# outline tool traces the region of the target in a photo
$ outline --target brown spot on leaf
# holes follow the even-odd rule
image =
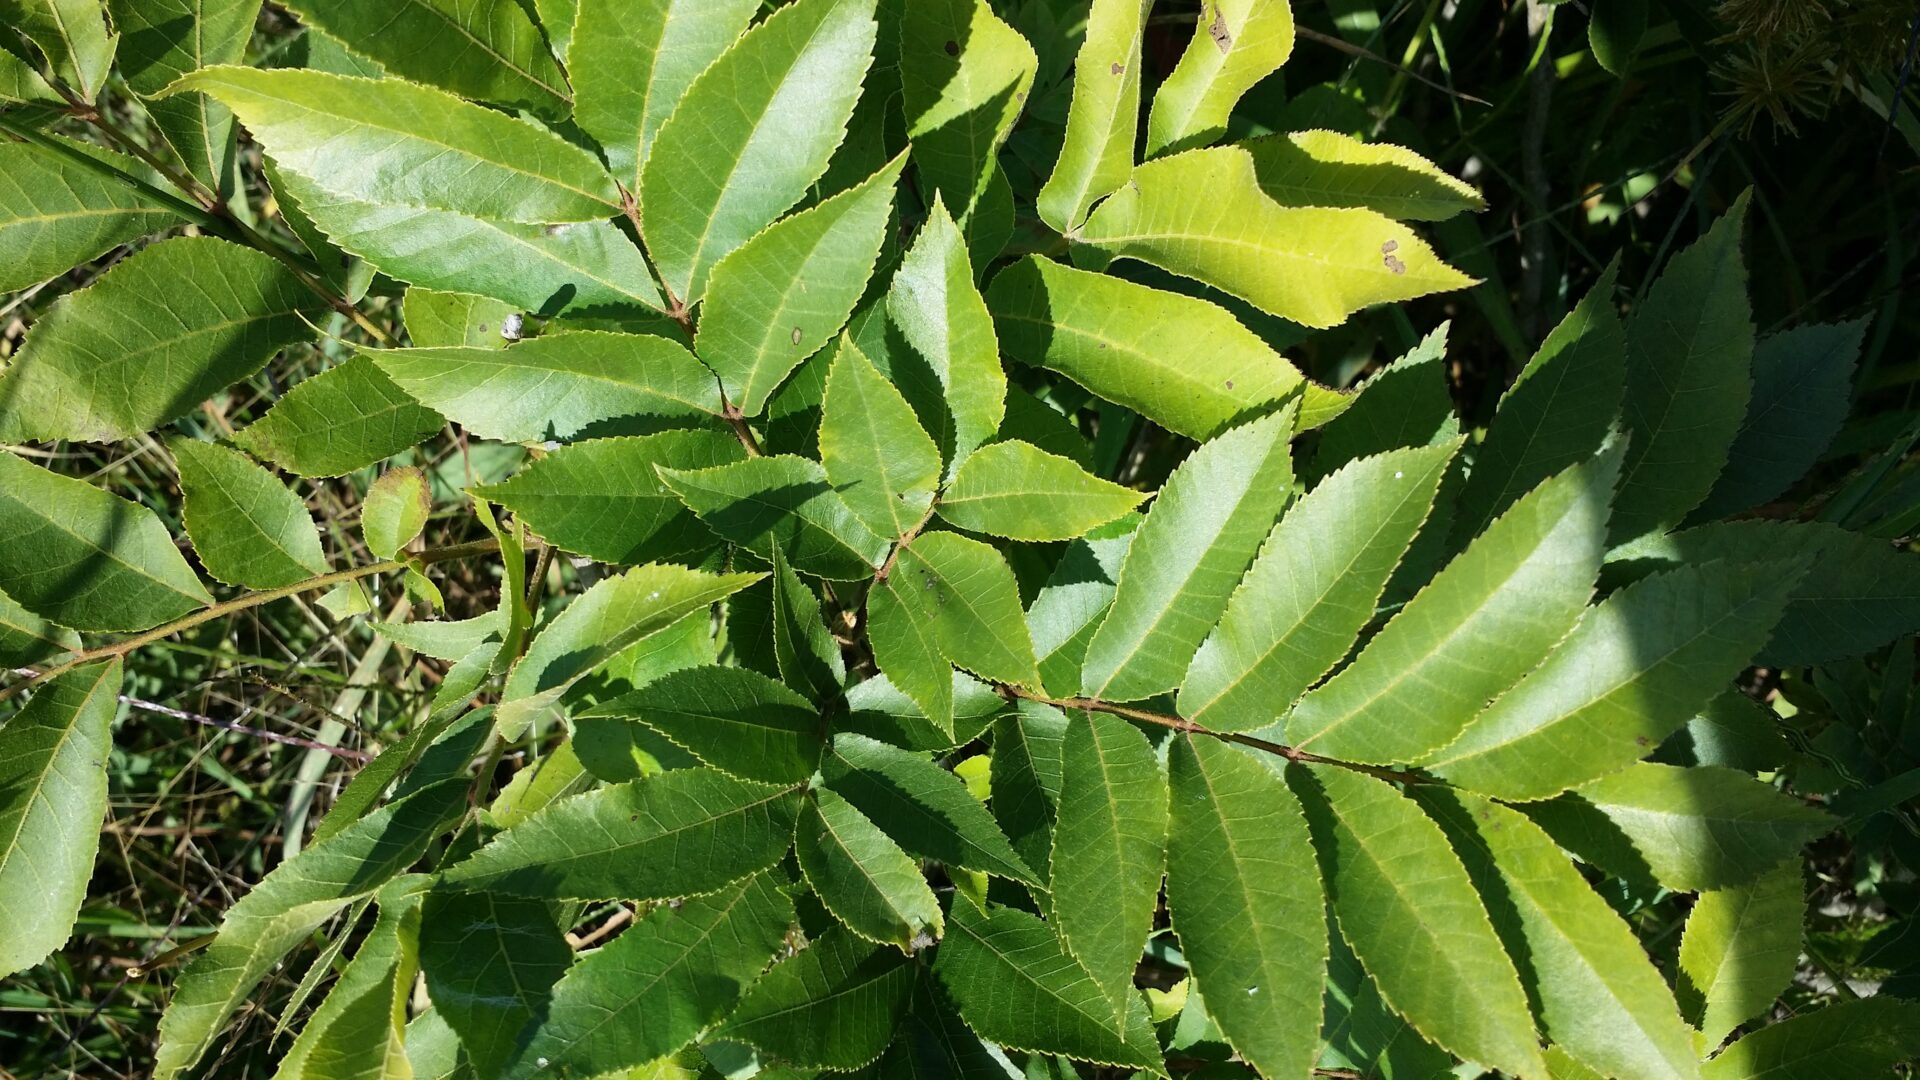
[[[957,41],[949,40],[944,44],[944,50],[948,56],[958,56],[960,52],[960,47]]]
[[[1407,272],[1407,268],[1406,264],[1393,255],[1389,254],[1384,256],[1383,262],[1386,268],[1395,275],[1403,275]]]
[[[1234,389],[1234,382],[1231,380],[1225,380],[1225,388],[1229,390]]]
[[[790,336],[791,343],[796,346],[800,345],[802,340],[803,334],[801,326],[794,326]]]
[[[1392,254],[1398,251],[1399,245],[1397,241],[1389,239],[1381,247],[1382,254]]]
[[[1635,738],[1636,745],[1644,749],[1651,746],[1651,742],[1646,736],[1642,735]]]
[[[1214,16],[1208,27],[1208,33],[1223,54],[1229,52],[1232,46],[1233,38],[1224,18],[1224,14],[1217,2],[1214,6]]]
[[[1126,69],[1125,65],[1118,62],[1111,63],[1110,71],[1114,76],[1123,75]]]

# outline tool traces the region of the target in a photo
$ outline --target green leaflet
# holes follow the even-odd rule
[[[1625,76],[1646,29],[1648,14],[1648,0],[1617,0],[1602,7],[1596,7],[1587,24],[1589,47],[1596,61],[1609,72],[1618,76]]]
[[[29,611],[80,631],[133,631],[147,629],[214,601],[173,544],[161,520],[149,509],[117,497],[81,481],[44,470],[11,453],[0,453],[0,564],[0,589]]]
[[[403,322],[412,345],[422,347],[468,346],[504,349],[512,340],[508,335],[511,317],[519,313],[504,301],[468,293],[440,291],[419,287],[410,287],[403,297]]]
[[[579,46],[568,51],[568,66],[575,93],[574,119],[601,144],[614,175],[632,192],[640,189],[642,167],[658,132],[696,77],[739,37],[759,5],[752,0],[620,0],[579,0],[576,19],[570,24]]]
[[[282,346],[310,338],[314,332],[306,320],[326,306],[284,267],[263,253],[209,237],[178,237],[155,244],[118,263],[89,287],[62,297],[34,326],[25,345],[0,380],[0,441],[63,440],[103,441],[132,437],[179,417],[219,390],[258,371]]]
[[[693,515],[660,477],[657,467],[676,470],[703,469],[745,460],[745,450],[734,436],[719,431],[671,430],[643,436],[587,440],[558,448],[503,482],[473,489],[474,495],[507,508],[551,544],[610,563],[631,564],[686,555],[716,542],[711,532]]]
[[[307,477],[332,477],[351,472],[406,450],[444,425],[441,416],[410,398],[367,356],[357,355],[298,384],[278,400],[263,417],[234,436],[236,444],[294,474]]]
[[[1486,703],[1537,664],[1584,611],[1601,554],[1608,495],[1620,460],[1616,449],[1561,472],[1515,504],[1409,602],[1345,669],[1301,700],[1285,724],[1287,741],[1316,753],[1347,760],[1381,763],[1415,760],[1454,740]]]
[[[993,437],[1005,416],[1006,377],[999,361],[993,321],[977,288],[964,238],[942,202],[937,201],[895,274],[886,301],[887,315],[911,349],[905,355],[892,355],[887,373],[914,407],[942,450],[950,477],[972,451]]]
[[[1068,697],[1078,694],[1086,651],[1112,601],[1119,572],[1141,518],[1131,515],[1091,535],[1071,542],[1045,584],[1028,608],[1027,619],[1046,689],[1055,696]]]
[[[1160,1051],[1148,1022],[1147,1009],[1137,993],[1129,992],[1124,1018],[1116,1021],[1112,1001],[1063,947],[1046,924],[1019,910],[999,907],[986,914],[960,898],[954,904],[949,932],[933,970],[954,998],[964,1019],[981,1037],[1008,1048],[1035,1053],[1052,1053],[1088,1062],[1117,1065],[1165,1075]]]
[[[1348,461],[1405,447],[1438,445],[1459,435],[1460,427],[1447,386],[1446,347],[1450,324],[1444,322],[1415,346],[1361,383],[1348,407],[1324,426],[1307,475],[1316,480]]]
[[[427,880],[421,875],[394,880],[378,893],[379,919],[333,984],[326,998],[309,1016],[275,1072],[273,1080],[333,1080],[337,1078],[379,1078],[408,1075],[403,1019],[418,967],[417,939],[422,927],[421,894]]]
[[[499,714],[501,724],[512,727],[554,704],[581,677],[631,646],[696,611],[704,609],[765,576],[757,573],[713,574],[670,564],[647,564],[598,582],[547,623],[512,669],[503,688]]]
[[[894,589],[918,594],[918,610],[924,614],[938,651],[953,665],[987,680],[1038,687],[1040,681],[1013,574],[1000,553],[987,545],[953,533],[926,533],[898,550],[890,580]]]
[[[938,500],[937,511],[944,520],[969,531],[1031,542],[1073,540],[1128,513],[1147,496],[1095,476],[1072,461],[1018,440],[990,444],[970,455]]]
[[[883,674],[856,684],[846,692],[848,713],[841,729],[868,736],[912,752],[936,752],[954,749],[980,737],[998,716],[1010,710],[1013,704],[994,689],[964,673],[950,670],[950,692],[954,703],[952,725],[935,724],[915,702]]]
[[[394,75],[423,82],[466,97],[529,110],[548,117],[565,118],[570,101],[566,80],[526,10],[516,3],[450,4],[433,0],[293,0],[287,5],[306,25],[319,27],[353,50],[379,62]]]
[[[38,72],[24,60],[10,52],[0,51],[0,102],[30,104],[59,105],[62,99]]]
[[[1747,884],[1702,891],[1688,916],[1678,955],[1678,995],[1707,1046],[1717,1046],[1738,1026],[1762,1014],[1790,984],[1797,967],[1806,912],[1804,871],[1798,860],[1786,860]]]
[[[1071,236],[1080,228],[1089,205],[1127,182],[1134,163],[1142,76],[1142,42],[1150,0],[1093,0],[1084,40],[1074,61],[1073,93],[1062,150],[1035,203],[1042,220],[1057,231]]]
[[[883,1053],[904,1010],[915,981],[915,967],[905,955],[867,943],[837,927],[814,939],[805,950],[777,965],[753,985],[716,1036],[749,1044],[779,1060],[806,1067],[852,1070],[874,1063]]]
[[[824,722],[812,704],[785,685],[753,671],[736,667],[702,666],[675,671],[582,715],[629,718],[648,725],[714,767],[746,779],[789,784],[803,782],[816,771],[822,750]]]
[[[119,35],[109,28],[102,0],[0,0],[0,13],[7,25],[33,42],[47,58],[55,75],[88,101],[92,101],[105,82],[114,57]]]
[[[941,454],[907,402],[850,339],[842,337],[830,367],[821,408],[819,454],[828,479],[855,516],[873,532],[887,538],[903,537],[925,521],[941,476]]]
[[[1591,290],[1547,338],[1502,398],[1459,497],[1452,533],[1460,546],[1481,532],[1520,497],[1553,474],[1590,456],[1601,446],[1611,428],[1625,385],[1625,334],[1615,309],[1613,294],[1618,265],[1611,265]]]
[[[1169,786],[1146,736],[1115,715],[1089,712],[1070,716],[1061,751],[1061,777],[1049,883],[1051,921],[1063,944],[1107,995],[1115,1017],[1124,1017],[1135,994],[1132,979],[1153,924],[1166,857]]]
[[[1617,543],[1675,525],[1708,496],[1738,434],[1749,399],[1749,376],[1754,350],[1754,331],[1741,250],[1749,195],[1743,194],[1700,240],[1674,257],[1639,305],[1627,327],[1627,380],[1621,420],[1630,438],[1609,536]]]
[[[700,1030],[725,1015],[779,947],[792,917],[791,903],[779,888],[774,875],[762,874],[739,881],[711,894],[655,908],[605,946],[579,960],[553,988],[550,1003],[523,1035],[519,1051],[504,1075],[512,1080],[555,1074],[598,1075],[660,1059],[690,1042]]]
[[[213,444],[182,438],[169,445],[179,469],[185,504],[183,516],[189,537],[209,574],[227,584],[262,589],[284,586],[325,573],[328,569],[318,531],[301,498],[241,453]]]
[[[1878,997],[1828,1006],[1761,1029],[1739,1040],[1702,1068],[1703,1080],[1783,1080],[1818,1075],[1841,1077],[1884,1075],[1896,1064],[1920,1053],[1920,1005],[1890,997]]]
[[[83,645],[77,634],[22,607],[4,593],[0,591],[0,667],[10,668],[37,664],[46,659],[64,652],[78,651]]]
[[[71,142],[72,156],[35,143],[0,142],[0,292],[15,292],[62,273],[113,248],[180,222],[179,214],[148,191],[76,159],[82,153],[133,177],[143,175],[144,168],[132,159],[102,149]]]
[[[547,902],[490,892],[459,893],[433,892],[425,897],[419,937],[420,962],[435,1011],[452,1027],[479,1070],[493,1076],[511,1055],[520,1032],[534,1017],[544,1015],[554,985],[568,970],[575,957]]]
[[[987,0],[924,0],[902,6],[899,17],[900,80],[907,132],[917,170],[932,197],[968,217],[990,181],[998,153],[1024,105],[1039,63],[1033,49],[1021,34],[995,15]]]
[[[916,983],[907,1015],[901,1019],[896,1038],[877,1067],[882,1077],[926,1076],[1011,1078],[1007,1069],[960,1018],[957,1010],[933,978],[922,976]]]
[[[721,407],[711,376],[683,347],[661,336],[577,331],[522,341],[503,350],[467,347],[363,350],[409,395],[480,436],[507,441],[530,442],[576,436],[598,424],[640,416],[703,417],[717,414]]]
[[[168,91],[199,90],[228,105],[281,167],[336,195],[371,203],[435,209],[522,223],[590,222],[613,215],[621,205],[614,182],[591,155],[543,129],[436,90],[397,79],[367,80],[316,71],[218,66],[188,74]]]
[[[1747,520],[1709,524],[1645,541],[1622,553],[1628,561],[1608,566],[1628,573],[1672,565],[1723,560],[1731,562],[1811,561],[1805,573],[1789,593],[1786,608],[1760,655],[1760,661],[1779,666],[1821,663],[1861,654],[1920,628],[1920,560],[1882,541],[1825,523]]]
[[[1859,358],[1868,324],[1865,317],[1847,323],[1804,325],[1758,340],[1752,359],[1753,387],[1744,418],[1729,450],[1728,462],[1705,501],[1688,518],[1693,521],[1706,521],[1757,506],[1781,494],[1811,469],[1842,427],[1849,410],[1855,364]]]
[[[834,737],[822,768],[827,787],[844,798],[910,853],[962,868],[1038,885],[1038,880],[1014,851],[987,811],[956,776],[924,757],[854,733]]]
[[[1167,846],[1167,896],[1174,927],[1196,985],[1207,995],[1208,1011],[1237,1052],[1265,1076],[1305,1076],[1317,1055],[1322,1010],[1321,989],[1327,958],[1326,901],[1300,803],[1273,772],[1240,750],[1208,737],[1174,736],[1170,749],[1171,812]]]
[[[1253,730],[1267,725],[1346,654],[1352,641],[1372,618],[1381,592],[1430,511],[1438,485],[1457,447],[1449,445],[1396,450],[1352,462],[1326,479],[1290,509],[1267,538],[1251,568],[1237,586],[1223,616],[1194,657],[1179,690],[1179,714],[1217,731]]]
[[[1145,152],[1148,157],[1207,144],[1225,132],[1228,116],[1238,100],[1260,80],[1282,67],[1294,46],[1294,24],[1289,0],[1217,0],[1199,11],[1195,32],[1176,66],[1157,91],[1150,111]]]
[[[462,891],[487,891],[548,899],[604,899],[657,900],[708,893],[772,866],[790,846],[800,797],[795,789],[741,780],[709,768],[691,768],[604,787],[557,801],[504,832],[443,874],[445,886]]]
[[[868,591],[866,613],[868,637],[877,668],[903,693],[913,701],[930,722],[949,730],[954,722],[953,671],[944,654],[935,625],[937,613],[932,595],[903,574],[893,573],[875,581]]]
[[[811,587],[802,582],[776,548],[774,554],[772,629],[776,667],[782,679],[789,685],[810,695],[815,702],[824,703],[837,699],[846,680],[846,669],[839,645],[824,621],[820,601]]]
[[[832,151],[842,140],[870,60],[877,31],[873,0],[802,0],[779,10],[741,37],[693,82],[659,131],[642,169],[639,193],[642,231],[668,291],[684,306],[700,300],[716,263],[774,221],[800,200],[825,170]]]
[[[108,8],[123,39],[117,62],[131,90],[143,96],[158,93],[177,78],[200,67],[243,62],[246,48],[261,8],[260,0],[109,0]],[[195,178],[214,190],[230,189],[229,171],[233,163],[233,116],[225,106],[201,94],[188,94],[144,103],[154,124]]]
[[[659,469],[663,481],[711,530],[769,560],[776,546],[795,569],[830,580],[857,580],[869,577],[885,556],[888,542],[867,528],[833,489],[821,464],[810,459],[785,455],[752,458],[729,465],[691,471]]]
[[[37,965],[67,942],[91,878],[107,801],[106,759],[112,744],[110,725],[119,707],[122,667],[118,660],[76,668],[41,685],[29,701],[0,728],[0,902],[10,912],[6,934],[0,938],[0,976],[9,976]]]
[[[872,942],[892,945],[907,953],[941,936],[945,925],[937,900],[922,875],[918,864],[858,809],[830,789],[816,789],[802,809],[796,835],[796,858],[807,882],[823,905],[855,934]]]
[[[1293,478],[1288,444],[1296,412],[1291,408],[1247,424],[1201,446],[1169,478],[1137,532],[1120,571],[1112,607],[1088,646],[1081,687],[1089,695],[1115,701],[1140,700],[1176,687],[1205,637],[1226,609],[1231,594],[1292,492]]]
[[[1063,457],[1085,469],[1092,467],[1092,442],[1081,432],[1077,417],[1068,416],[1061,408],[1042,401],[1033,394],[1017,386],[1010,386],[1006,400],[1007,414],[998,433],[998,441],[1022,441],[1056,456]]]
[[[1545,1037],[1603,1075],[1660,1078],[1699,1076],[1692,1033],[1682,1021],[1674,997],[1628,925],[1595,892],[1548,835],[1519,812],[1475,796],[1428,785],[1415,796],[1437,818],[1465,860],[1510,954],[1517,957],[1537,1002]]]
[[[712,269],[695,348],[703,362],[717,374],[729,400],[747,416],[759,416],[771,396],[789,374],[833,337],[847,320],[873,272],[891,213],[898,176],[906,161],[903,153],[861,184],[770,226],[719,260]]]
[[[1544,1074],[1527,998],[1465,870],[1440,830],[1413,802],[1387,783],[1339,768],[1321,767],[1309,771],[1291,767],[1287,773],[1305,804],[1340,931],[1378,985],[1383,998],[1427,1038],[1458,1055],[1523,1077]]]
[[[1199,440],[1210,439],[1249,416],[1302,394],[1301,428],[1318,427],[1346,406],[1346,397],[1305,381],[1296,369],[1230,313],[1209,301],[1156,289],[1032,256],[998,273],[986,294],[1008,356],[1022,363],[1057,371],[1104,399],[1123,405],[1175,432]]]
[[[1101,204],[1082,230],[1079,238],[1114,258],[1134,258],[1219,288],[1275,315],[1318,329],[1337,325],[1363,307],[1467,287],[1473,280],[1441,261],[1408,227],[1365,208],[1283,207],[1260,190],[1253,155],[1239,146],[1186,152],[1147,163],[1134,171],[1132,182]]]
[[[361,509],[361,524],[369,551],[382,558],[393,559],[423,531],[431,509],[431,490],[426,474],[417,467],[404,466],[385,470],[370,487]]]
[[[463,777],[431,785],[374,812],[275,868],[226,912],[217,939],[181,972],[159,1029],[160,1045],[153,1066],[157,1080],[172,1080],[188,1072],[218,1038],[228,1019],[272,968],[336,912],[373,893],[420,858],[432,838],[465,809],[470,780]]]
[[[333,194],[298,174],[282,171],[277,176],[315,226],[343,250],[360,257],[390,276],[410,284],[491,297],[540,315],[579,314],[628,318],[656,313],[665,306],[639,249],[610,221],[591,221],[562,226],[545,226],[496,221],[453,210],[431,209]]]
[[[1356,207],[1373,210],[1395,220],[1441,221],[1463,212],[1485,210],[1485,201],[1474,188],[1446,173],[1424,157],[1392,144],[1365,142],[1337,131],[1313,130],[1263,136],[1241,144],[1252,156],[1260,189],[1282,206]]]
[[[1425,1041],[1417,1031],[1385,1003],[1376,984],[1336,931],[1331,934],[1324,1008],[1325,1016],[1318,1067],[1376,1071],[1381,1077],[1435,1077],[1445,1075],[1452,1068],[1453,1056]],[[1550,1066],[1554,1063],[1554,1053],[1550,1048],[1547,1055]]]
[[[1738,675],[1765,640],[1800,574],[1798,564],[1712,564],[1685,567],[1646,579],[1617,592],[1591,610],[1542,663],[1471,722],[1459,738],[1423,762],[1432,772],[1459,786],[1512,801],[1548,798],[1576,785],[1630,765],[1687,723],[1716,689]]]
[[[1838,823],[1834,818],[1738,771],[1717,767],[1684,768],[1643,762],[1586,784],[1554,800],[1528,806],[1528,814],[1549,831],[1564,848],[1631,881],[1653,880],[1681,892],[1721,888],[1747,883]]]
[[[1050,879],[1052,833],[1056,819],[1062,781],[1062,756],[1068,719],[1057,707],[1021,700],[1014,715],[1000,717],[994,722],[990,766],[990,809],[1017,852],[1028,864],[1047,870]]]

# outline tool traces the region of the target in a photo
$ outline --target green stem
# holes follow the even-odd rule
[[[322,590],[378,574],[407,570],[409,561],[387,560],[316,576],[284,587],[250,593],[208,607],[163,625],[111,644],[73,653],[64,661],[0,690],[0,700],[4,700],[30,687],[88,663],[121,657],[137,649],[231,614],[304,593]],[[430,564],[494,553],[500,549],[497,541],[490,539],[417,553],[410,556],[411,561]]]

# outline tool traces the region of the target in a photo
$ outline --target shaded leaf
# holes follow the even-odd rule
[[[416,876],[396,880],[378,892],[379,918],[332,985],[324,1001],[305,1018],[304,1025],[274,1074],[275,1080],[332,1080],[337,1077],[374,1078],[408,1074],[404,1035],[406,1002],[417,972],[417,939],[421,924],[421,894],[426,880]]]
[[[1690,1020],[1696,1023],[1707,1046],[1717,1046],[1738,1026],[1762,1014],[1791,983],[1798,964],[1807,909],[1803,868],[1798,860],[1786,860],[1749,883],[1701,892],[1688,916],[1678,955],[1678,993]]]
[[[409,397],[369,357],[358,355],[301,382],[280,398],[263,417],[234,436],[238,445],[294,474],[307,477],[330,477],[352,472],[410,448],[443,426],[442,417]]]
[[[882,944],[891,944],[906,953],[943,933],[943,919],[936,898],[922,876],[919,865],[853,805],[829,789],[817,789],[803,807],[796,835],[796,858],[810,886],[827,909],[858,936]]]
[[[776,665],[782,679],[790,686],[810,694],[815,702],[823,703],[838,697],[846,679],[845,663],[838,643],[824,621],[818,596],[794,572],[775,548],[773,582],[773,636]]]
[[[779,454],[695,471],[658,470],[665,484],[716,533],[768,559],[777,546],[795,570],[834,580],[856,580],[868,577],[884,557],[888,542],[864,526],[832,487],[823,468],[815,460]]]
[[[185,438],[172,441],[170,448],[178,467],[185,501],[183,516],[189,537],[209,574],[227,584],[263,589],[289,585],[328,571],[318,531],[301,498],[241,453],[218,445]]]
[[[943,204],[937,200],[893,278],[886,302],[887,315],[911,349],[911,356],[893,356],[887,374],[914,407],[940,447],[950,476],[974,449],[991,439],[1005,416],[1006,377],[999,361],[993,321],[977,288],[963,235]]]
[[[792,917],[791,901],[779,889],[775,875],[761,874],[677,905],[659,905],[604,947],[583,958],[554,987],[550,1004],[523,1036],[519,1052],[504,1075],[515,1080],[550,1073],[593,1075],[654,1061],[688,1044],[700,1030],[724,1017],[778,949]]]
[[[713,769],[691,768],[604,787],[560,800],[508,829],[443,874],[445,886],[460,891],[487,891],[547,899],[602,899],[656,900],[710,893],[773,865],[790,846],[800,799],[796,790],[737,779]]]
[[[0,0],[0,12],[8,26],[26,37],[42,51],[55,75],[90,102],[105,83],[114,58],[119,35],[110,29],[102,0]]]
[[[1442,221],[1466,211],[1485,210],[1486,202],[1472,186],[1456,179],[1425,158],[1402,147],[1385,143],[1369,143],[1332,130],[1307,130],[1258,137],[1241,144],[1253,157],[1258,186],[1280,206],[1368,208],[1395,220]]]
[[[0,380],[0,441],[62,440],[103,441],[134,436],[181,416],[221,389],[258,371],[283,346],[314,335],[306,319],[325,305],[282,265],[261,252],[209,237],[177,237],[152,245],[117,264],[88,287],[60,298],[34,325],[26,343]],[[191,291],[178,287],[183,280],[195,283]]]
[[[1175,930],[1195,983],[1207,997],[1208,1011],[1235,1050],[1265,1076],[1306,1075],[1316,1057],[1322,1011],[1321,986],[1327,960],[1325,900],[1303,812],[1297,799],[1273,772],[1241,751],[1215,739],[1176,735],[1170,747],[1171,814],[1167,848],[1167,899]]]
[[[720,405],[712,378],[683,347],[665,338],[646,335],[580,331],[522,341],[503,350],[468,347],[364,350],[409,395],[484,438],[526,442],[572,437],[598,423],[638,416],[700,417],[718,414]]]
[[[0,576],[0,589],[32,613],[82,631],[141,631],[214,601],[177,550],[160,519],[150,510],[75,479],[44,470],[11,453],[0,453]]]
[[[1012,848],[986,809],[967,792],[963,782],[922,755],[905,751],[857,734],[841,734],[834,737],[822,768],[827,787],[848,801],[910,853],[955,866],[1035,885],[1040,883]]]
[[[1124,1019],[1116,1020],[1112,1001],[1062,945],[1047,925],[1027,913],[1003,907],[983,914],[968,901],[956,900],[948,935],[933,970],[954,998],[965,1021],[983,1038],[1007,1048],[1034,1053],[1053,1053],[1095,1063],[1119,1065],[1164,1075],[1161,1053],[1148,1022],[1147,1009],[1138,994],[1129,991]]]
[[[416,80],[468,97],[559,118],[567,114],[571,97],[567,83],[528,13],[519,3],[449,4],[432,0],[402,0],[397,4],[374,0],[292,0],[286,5],[307,25],[321,28],[355,51],[379,62],[395,76]]]
[[[1544,1074],[1527,998],[1465,870],[1439,829],[1413,802],[1385,782],[1339,768],[1288,769],[1305,805],[1340,931],[1377,984],[1383,998],[1428,1039],[1462,1057],[1517,1075]]]
[[[10,976],[35,966],[67,943],[91,878],[107,805],[107,758],[112,747],[111,723],[118,710],[123,667],[117,660],[73,669],[38,686],[31,699],[0,728],[0,901],[10,913],[6,934],[0,938],[0,975]]]
[[[1827,1006],[1761,1029],[1737,1041],[1701,1069],[1704,1080],[1781,1080],[1808,1075],[1867,1076],[1888,1071],[1893,1065],[1920,1053],[1920,1004],[1891,997],[1878,997]]]
[[[1033,49],[1020,33],[996,16],[987,0],[924,0],[903,6],[899,18],[900,77],[903,109],[916,170],[930,195],[967,218],[990,182],[998,153],[1026,101],[1039,63]]]
[[[37,664],[46,659],[64,652],[77,651],[83,646],[78,634],[22,607],[4,593],[0,591],[0,666],[11,668]]]
[[[919,594],[918,611],[929,620],[933,639],[941,654],[954,665],[987,680],[1038,687],[1039,677],[1013,574],[998,551],[984,544],[949,532],[925,534],[899,549],[890,580],[896,589]]]
[[[14,292],[55,276],[121,245],[180,222],[178,213],[140,187],[107,174],[109,168],[137,177],[144,169],[133,159],[94,147],[71,143],[72,155],[64,155],[33,142],[0,142],[0,292]],[[104,163],[97,168],[75,159],[82,154]],[[14,58],[5,52],[0,64]]]
[[[652,727],[708,764],[745,779],[791,784],[803,782],[815,772],[823,746],[824,722],[811,703],[781,683],[740,667],[699,666],[672,672],[635,691],[595,707],[583,716],[630,718]]]
[[[491,892],[458,893],[432,892],[425,899],[420,927],[419,950],[427,988],[437,1012],[453,1027],[478,1070],[494,1075],[512,1052],[519,1033],[535,1016],[545,1017],[553,986],[573,964],[574,954],[545,900],[520,898]]]
[[[867,1066],[882,1055],[904,1010],[916,977],[913,963],[902,953],[874,946],[837,927],[814,939],[806,949],[775,966],[754,984],[717,1034],[720,1038],[738,1040],[795,1066],[849,1070]]]
[[[939,498],[937,509],[942,519],[969,531],[1033,542],[1071,540],[1125,515],[1147,496],[1093,475],[1074,462],[1018,440],[989,444],[971,455]]]
[[[518,518],[553,545],[609,563],[630,564],[679,556],[716,543],[715,539],[662,480],[655,466],[678,470],[702,469],[744,460],[745,450],[733,435],[709,430],[669,430],[645,436],[597,439],[566,445],[533,462],[504,482],[472,489],[474,495],[512,510]]]

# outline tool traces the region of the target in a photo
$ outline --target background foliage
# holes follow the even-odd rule
[[[1868,1076],[1920,1053],[1916,664],[1914,326],[1912,9],[1891,0],[1112,2],[530,0],[526,3],[0,0],[0,556],[0,842],[0,1071],[22,1076],[418,1076],[862,1071],[1045,1077],[1115,1070],[1246,1075]]]

